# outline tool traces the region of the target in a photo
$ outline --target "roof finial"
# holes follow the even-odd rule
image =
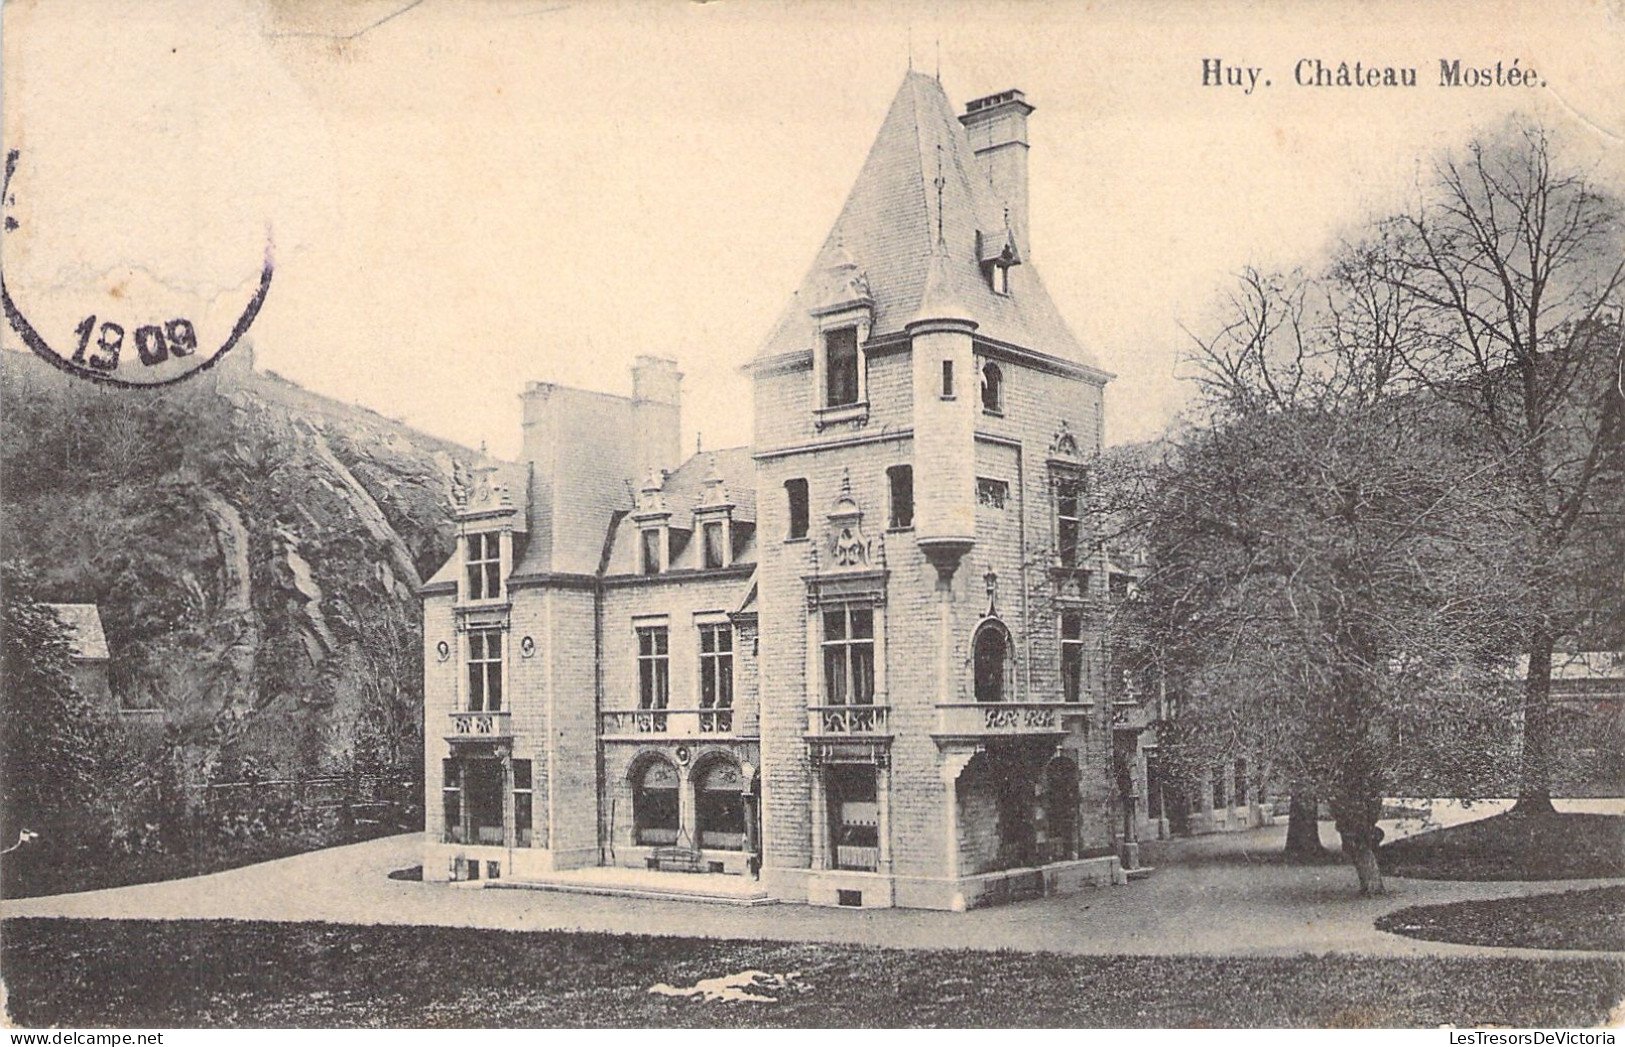
[[[912,26],[911,23],[907,26],[907,67],[909,72],[913,72],[912,59]]]
[[[941,80],[940,49],[940,31],[935,40],[936,64],[935,79],[940,86]]]
[[[695,453],[698,454],[702,453],[703,449],[703,433],[699,431],[696,431],[696,448]]]
[[[943,173],[943,155],[942,146],[940,142],[936,147],[937,153],[937,174],[933,182],[937,192],[937,242],[939,246],[944,244],[943,221],[943,192],[945,185],[945,179]]]

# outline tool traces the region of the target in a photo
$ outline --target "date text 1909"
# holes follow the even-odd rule
[[[133,339],[138,357],[144,366],[155,366],[172,357],[180,358],[192,355],[198,346],[196,333],[192,322],[182,317],[168,321],[161,326],[153,324],[135,328]],[[98,371],[110,373],[118,369],[125,336],[125,328],[116,322],[106,321],[97,326],[97,316],[89,315],[75,329],[78,339],[77,349],[71,359],[74,364],[86,365]],[[97,351],[89,352],[94,346]]]

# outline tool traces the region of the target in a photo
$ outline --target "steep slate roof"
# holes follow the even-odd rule
[[[47,604],[69,628],[71,634],[69,640],[75,661],[105,661],[111,657],[96,604]]]
[[[757,553],[754,524],[756,513],[755,464],[750,447],[736,447],[696,453],[667,476],[662,491],[662,498],[671,515],[669,524],[673,532],[673,551],[670,567],[673,571],[699,568],[700,544],[694,538],[694,508],[699,502],[714,462],[717,473],[724,480],[729,499],[733,504],[734,538],[733,563],[737,565],[755,563]],[[609,548],[603,573],[612,576],[638,573],[638,529],[625,514],[617,514],[608,537]]]
[[[734,503],[733,519],[740,521],[754,521],[756,516],[755,489],[755,464],[750,446],[697,452],[666,478],[663,493],[666,504],[673,512],[671,526],[687,529],[693,527],[692,510],[698,503],[710,475],[713,458],[718,474],[723,478],[730,500]]]
[[[930,76],[911,71],[903,81],[840,215],[792,299],[758,354],[760,359],[812,348],[817,330],[809,310],[820,306],[831,273],[848,257],[867,279],[875,307],[871,338],[897,333],[918,316],[930,282],[933,299],[958,301],[979,324],[978,334],[1090,367],[1098,367],[1059,314],[1030,260],[1011,268],[1009,296],[996,294],[981,271],[977,239],[1002,244],[1009,235],[1002,201],[998,201],[940,84]],[[938,239],[937,176],[944,179],[941,196],[941,271],[936,280],[927,280]]]

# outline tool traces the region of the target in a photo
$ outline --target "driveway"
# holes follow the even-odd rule
[[[1577,889],[1619,881],[1580,881],[1465,883],[1388,878],[1389,896],[1364,900],[1356,894],[1353,871],[1345,865],[1291,866],[1269,861],[1284,843],[1284,825],[1245,832],[1147,844],[1148,862],[1158,866],[1149,878],[1123,886],[957,914],[906,910],[845,910],[786,904],[753,908],[412,882],[387,879],[388,871],[417,864],[420,835],[410,834],[316,852],[197,878],[3,902],[3,916],[300,921],[670,934],[739,939],[856,943],[905,948],[968,948],[1096,954],[1288,955],[1331,952],[1389,955],[1522,955],[1549,959],[1588,955],[1425,942],[1379,932],[1372,921],[1399,907]],[[1321,826],[1328,846],[1336,840],[1332,828]]]

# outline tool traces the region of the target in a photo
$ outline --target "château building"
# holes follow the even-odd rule
[[[766,898],[836,905],[957,909],[1122,880],[1114,723],[1145,727],[1109,697],[1104,666],[1110,573],[1083,511],[1088,464],[1101,445],[1104,371],[1070,331],[1046,292],[1028,236],[1028,103],[1018,90],[974,100],[957,114],[936,79],[907,74],[838,218],[748,369],[755,390],[753,446],[681,455],[677,363],[640,356],[630,398],[534,382],[525,390],[522,462],[486,466],[459,509],[456,555],[424,586],[426,789],[425,878],[540,880],[588,867],[628,867],[679,880],[692,871],[748,877]]]

